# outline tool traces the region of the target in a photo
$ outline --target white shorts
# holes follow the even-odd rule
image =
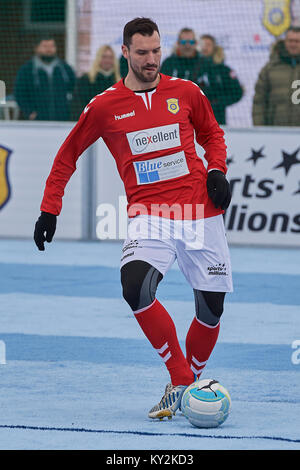
[[[220,292],[233,292],[230,257],[222,215],[196,220],[173,220],[155,216],[139,215],[131,220],[128,227],[128,237],[123,245],[121,263],[121,267],[132,260],[142,260],[153,266],[164,276],[176,260],[176,258],[180,269],[193,289]]]

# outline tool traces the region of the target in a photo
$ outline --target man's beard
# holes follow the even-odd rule
[[[39,58],[44,62],[48,64],[52,62],[56,57],[55,55],[41,55],[43,54],[39,55]]]
[[[159,66],[157,67],[156,72],[154,77],[146,76],[141,72],[135,69],[132,64],[130,57],[129,59],[130,65],[133,72],[137,79],[141,82],[149,83],[150,82],[154,82],[156,79],[159,73],[160,68],[159,67]]]

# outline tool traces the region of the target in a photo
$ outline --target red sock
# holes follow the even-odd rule
[[[200,322],[196,317],[194,317],[186,337],[186,344],[187,360],[189,364],[192,371],[199,377],[206,364],[215,345],[219,334],[220,323],[213,327],[204,323]]]
[[[163,306],[162,306],[157,299],[149,306],[143,309],[134,312],[136,318],[144,333],[152,345],[157,351],[165,363],[171,377],[171,381],[173,385],[190,385],[194,380],[194,376],[184,355],[179,344],[174,323],[170,316]]]

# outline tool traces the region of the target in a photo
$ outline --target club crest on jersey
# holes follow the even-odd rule
[[[8,176],[8,161],[10,156],[12,152],[13,151],[0,145],[0,210],[2,209],[4,205],[8,202],[9,199],[11,194],[11,190],[9,181]]]
[[[176,114],[179,110],[180,108],[178,103],[178,99],[174,98],[172,98],[165,100],[167,101],[167,105],[168,111],[172,113],[172,114]]]

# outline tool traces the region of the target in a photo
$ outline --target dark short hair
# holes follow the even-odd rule
[[[292,26],[288,28],[286,32],[287,33],[291,31],[292,32],[300,33],[300,26]]]
[[[152,36],[155,30],[160,34],[157,24],[149,18],[141,17],[137,17],[126,24],[123,31],[123,44],[129,48],[131,43],[132,36],[137,33],[138,33],[144,36]]]
[[[47,41],[52,40],[56,43],[54,36],[49,33],[43,33],[36,38],[35,42],[35,46],[37,46],[43,41]]]

